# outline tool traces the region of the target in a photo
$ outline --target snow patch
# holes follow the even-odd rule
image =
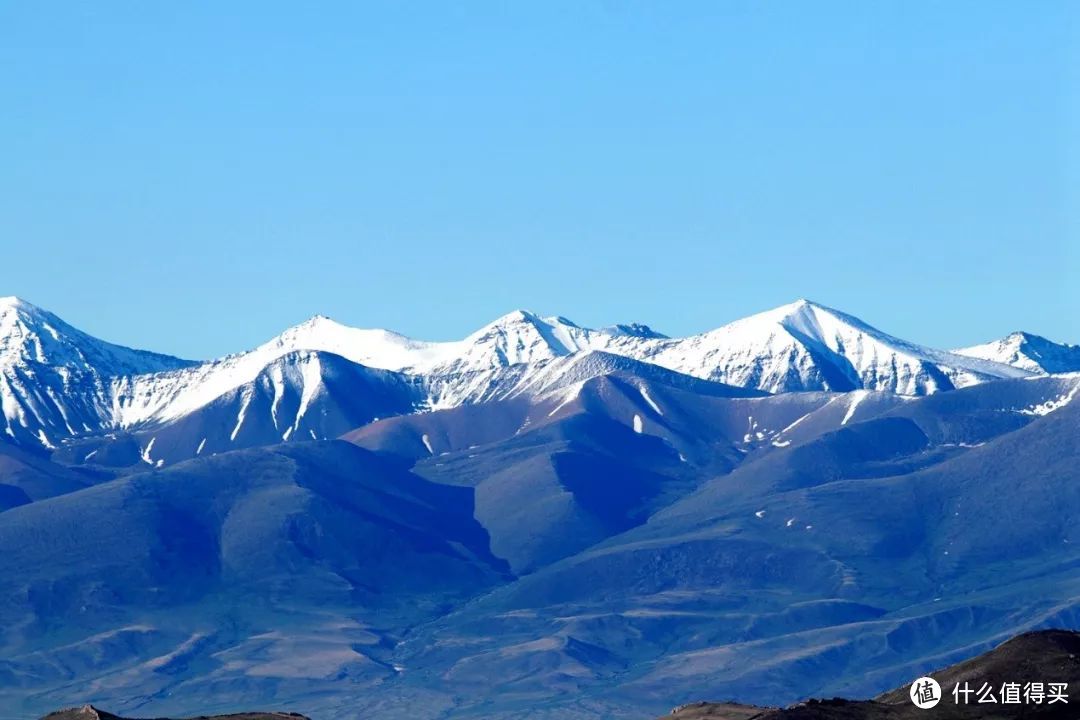
[[[157,437],[153,437],[141,451],[141,458],[146,464],[154,465],[154,462],[151,457],[151,452]]]
[[[843,419],[840,425],[846,425],[852,418],[859,404],[866,398],[869,393],[864,390],[853,391],[851,395],[851,402]]]
[[[552,411],[548,413],[548,417],[552,417],[560,410],[578,397],[581,387],[580,385],[574,387],[556,407]]]
[[[242,396],[241,406],[238,413],[236,424],[230,436],[230,442],[235,440],[243,424],[253,396],[253,391],[249,388],[245,390]]]
[[[1034,406],[1020,410],[1022,414],[1034,416],[1045,416],[1068,405],[1075,397],[1080,389],[1080,384],[1076,384],[1068,393]]]
[[[322,390],[321,373],[321,364],[317,355],[311,355],[308,362],[302,364],[302,375],[303,387],[300,405],[293,423],[293,431],[298,430],[300,422],[310,407],[312,403]]]
[[[285,384],[282,370],[280,365],[275,365],[272,369],[270,375],[273,386],[274,394],[271,406],[271,418],[275,429],[278,429],[278,412],[281,401],[284,395]]]
[[[643,385],[638,389],[643,398],[648,404],[658,415],[663,416],[663,412],[656,402],[652,399],[648,392],[647,388]]]
[[[807,418],[809,417],[811,413],[806,413],[790,424],[781,430],[779,434],[783,434],[788,432],[796,427],[801,423]]]

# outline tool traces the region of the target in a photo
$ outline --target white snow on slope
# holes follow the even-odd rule
[[[146,446],[141,451],[141,458],[145,463],[153,465],[154,463],[151,454],[156,438],[156,437],[150,439]]]
[[[850,394],[850,403],[845,415],[842,420],[841,425],[845,425],[852,419],[859,404],[867,397],[868,393],[867,391],[856,391]]]
[[[583,384],[579,383],[574,385],[561,401],[548,413],[548,417],[552,417],[569,404],[578,398],[582,385]]]
[[[643,398],[657,414],[663,416],[664,414],[661,409],[648,393],[648,389],[644,386],[640,386],[639,390]]]
[[[36,438],[36,442],[50,448],[49,439],[102,429],[110,424],[108,408],[111,403],[111,384],[114,378],[189,366],[194,363],[167,356],[128,348],[101,341],[76,329],[54,315],[15,297],[0,297],[0,424],[6,435],[17,440]]]
[[[1025,376],[1025,371],[985,360],[961,356],[916,345],[878,331],[854,317],[805,300],[733,322],[711,332],[689,338],[648,341],[633,355],[687,374],[772,392],[821,389],[842,391],[861,388],[910,395],[930,394],[944,388],[943,383],[961,387],[996,378]]]
[[[811,415],[812,413],[808,412],[798,418],[780,431],[777,435],[782,435],[794,429]]]
[[[238,434],[243,424],[252,399],[252,393],[250,388],[242,395],[242,403],[239,410],[236,424],[230,436],[230,441],[235,441]]]
[[[314,400],[322,390],[321,375],[321,364],[317,355],[309,355],[309,362],[304,363],[302,370],[302,383],[303,393],[301,397],[300,406],[295,418],[293,426],[294,432],[298,430],[301,421],[308,411]],[[310,431],[314,440],[314,430]]]
[[[980,345],[954,350],[956,354],[1002,363],[1039,375],[1080,371],[1080,346],[1056,343],[1040,336],[1022,332],[1015,332],[1001,339]]]
[[[1020,410],[1020,412],[1027,415],[1044,416],[1061,409],[1072,402],[1080,390],[1080,381],[1072,387],[1070,391],[1057,397],[1036,405]]]

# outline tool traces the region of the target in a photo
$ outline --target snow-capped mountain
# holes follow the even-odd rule
[[[169,372],[129,376],[118,380],[113,384],[111,417],[115,427],[126,429],[175,421],[254,381],[262,375],[277,377],[271,369],[284,358],[292,356],[295,363],[309,357],[298,353],[312,352],[335,356],[365,369],[398,371],[413,364],[422,364],[445,351],[439,344],[418,342],[387,331],[349,328],[322,316],[316,316],[252,350]],[[323,392],[318,383],[320,373],[308,364],[309,371],[299,373],[307,378],[306,392],[314,394]]]
[[[423,406],[424,389],[420,378],[390,371],[369,368],[331,353],[299,350],[272,359],[250,379],[234,386],[228,383],[228,371],[219,366],[203,366],[180,372],[138,377],[134,380],[167,389],[161,393],[162,404],[145,420],[124,427],[124,432],[69,439],[59,450],[56,457],[69,464],[88,462],[101,465],[128,466],[146,464],[156,467],[219,452],[299,440],[326,440],[384,417],[411,413]],[[151,390],[139,397],[155,398]]]
[[[534,365],[585,351],[600,351],[641,360],[696,377],[769,392],[864,389],[910,395],[922,395],[992,380],[1029,374],[1026,370],[979,358],[960,356],[918,345],[881,332],[851,315],[803,300],[731,323],[713,331],[684,338],[668,338],[643,325],[618,325],[601,329],[584,328],[563,317],[543,317],[523,309],[507,314],[461,341],[438,343],[417,342],[388,332],[353,330],[324,319],[305,333],[287,331],[285,345],[332,351],[366,365],[437,378],[440,388],[457,377],[475,386],[478,373],[521,365]],[[446,407],[477,395],[472,391],[433,397],[434,407]]]
[[[52,449],[70,438],[119,432],[144,461],[172,460],[206,452],[338,434],[385,414],[431,410],[549,392],[609,372],[624,371],[617,358],[636,363],[629,371],[643,376],[660,369],[761,392],[874,390],[906,395],[924,395],[996,379],[1031,375],[1031,370],[982,358],[934,350],[888,335],[847,314],[803,300],[688,338],[669,338],[643,325],[627,324],[592,330],[562,317],[544,317],[524,310],[513,311],[457,342],[421,342],[387,330],[350,328],[323,316],[313,317],[254,349],[208,362],[197,363],[108,344],[74,329],[50,313],[13,298],[0,302],[0,389],[6,434],[20,442]],[[156,442],[156,454],[146,452],[150,441]],[[80,440],[78,451],[95,452]]]
[[[772,393],[813,390],[843,391],[864,389],[908,395],[923,395],[997,379],[1026,376],[1028,371],[987,360],[956,355],[922,346],[889,335],[852,316],[806,300],[800,301],[746,318],[705,333],[684,338],[668,338],[644,326],[624,325],[598,330],[581,327],[562,317],[545,318],[520,310],[505,316],[460,342],[441,344],[438,352],[426,346],[427,358],[441,358],[424,367],[415,362],[413,368],[442,378],[525,363],[534,363],[594,349],[641,360],[692,376]]]
[[[555,376],[572,371],[570,364],[555,361],[599,351],[610,351],[618,339],[632,337],[619,332],[583,328],[562,317],[543,318],[531,312],[518,310],[501,317],[459,342],[443,343],[437,360],[426,365],[416,364],[404,370],[424,373],[429,389],[429,408],[437,409],[519,395],[529,391],[537,392],[555,382]]]
[[[207,436],[185,432],[180,444],[208,452],[291,440],[332,437],[380,416],[505,398],[548,388],[561,373],[573,374],[577,359],[589,351],[590,339],[601,336],[595,331],[581,329],[564,320],[544,320],[529,313],[515,311],[460,341],[439,343],[416,341],[388,331],[350,328],[318,315],[251,351],[179,370],[119,378],[112,384],[112,426],[150,438],[173,434],[173,428],[190,424],[189,418],[220,417],[218,431]],[[288,423],[279,417],[280,399],[291,395],[301,399]],[[326,421],[326,405],[374,407],[373,413],[330,411],[333,421]],[[332,366],[339,381],[330,384],[322,371]],[[271,400],[252,404],[260,394]],[[374,405],[368,396],[384,398]],[[342,377],[352,378],[352,384],[341,382]],[[324,418],[309,428],[315,417]]]
[[[64,437],[101,430],[109,425],[112,383],[115,379],[191,366],[191,362],[160,354],[132,349],[101,341],[73,328],[55,315],[14,297],[0,298],[0,432],[17,441],[51,447]]]
[[[1001,339],[980,345],[954,350],[955,354],[1006,364],[1039,375],[1080,371],[1080,346],[1056,343],[1040,336],[1024,332],[1015,332]]]
[[[728,324],[716,330],[688,338],[657,341],[641,345],[631,351],[637,357],[690,375],[773,392],[816,390],[847,391],[857,389],[892,392],[903,395],[924,395],[992,380],[1026,375],[1025,371],[985,360],[957,355],[924,347],[886,334],[852,316],[806,300],[799,301]]]
[[[581,350],[566,355],[530,362],[452,374],[433,373],[423,380],[428,400],[427,409],[442,409],[521,397],[540,398],[575,392],[584,383],[595,378],[621,373],[645,379],[663,378],[668,384],[679,385],[710,386],[714,392],[722,392],[733,397],[754,397],[768,394],[754,389],[728,385],[714,380],[704,384],[702,379],[630,357],[599,350]]]

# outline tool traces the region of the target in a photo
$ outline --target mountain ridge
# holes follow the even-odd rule
[[[342,398],[326,398],[326,387],[305,366],[304,353],[325,353],[342,359],[334,362],[356,377],[393,378],[401,397],[389,405],[396,412],[413,412],[488,401],[542,386],[539,380],[566,359],[601,352],[706,380],[763,392],[876,390],[905,395],[925,395],[1003,378],[1026,376],[1035,372],[987,359],[934,350],[885,334],[855,317],[804,299],[687,338],[670,338],[637,323],[592,330],[560,316],[545,317],[527,310],[513,310],[457,342],[418,341],[388,330],[351,328],[318,314],[255,348],[205,362],[183,360],[101,342],[27,302],[8,297],[0,307],[0,396],[5,434],[19,442],[52,451],[71,441],[115,432],[143,434],[142,447],[152,441],[153,430],[183,423],[267,375],[297,377],[296,386],[306,385],[310,394],[341,406]],[[272,411],[265,423],[269,429],[250,443],[288,441]],[[238,401],[231,418],[218,423],[238,428],[245,423],[244,402]],[[293,369],[279,369],[284,358],[293,358]],[[344,432],[352,428],[334,424],[328,432]],[[281,397],[280,381],[274,379],[275,397]]]
[[[1080,346],[1054,342],[1044,337],[1023,331],[1016,331],[999,340],[954,350],[953,353],[992,361],[1010,365],[1041,375],[1080,371]]]

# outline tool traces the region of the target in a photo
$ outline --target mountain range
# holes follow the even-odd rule
[[[456,343],[420,342],[383,330],[356,330],[317,316],[251,351],[203,363],[105,344],[20,299],[0,300],[0,707],[14,720],[89,701],[124,715],[193,715],[272,705],[315,718],[650,718],[675,705],[709,696],[778,707],[812,696],[870,697],[1034,627],[1076,627],[1080,608],[1080,403],[1075,348],[1028,336],[951,353],[891,337],[844,313],[802,300],[689,338],[670,338],[638,324],[586,329],[565,319],[515,311]]]
[[[562,317],[543,318],[523,310],[510,313],[460,341],[438,343],[417,341],[389,331],[352,329],[318,315],[253,350],[203,363],[113,345],[88,336],[50,313],[16,298],[0,298],[0,395],[2,432],[19,444],[63,451],[66,462],[163,464],[215,452],[293,440],[330,438],[379,418],[508,398],[557,392],[581,379],[581,357],[595,352],[629,359],[690,376],[771,394],[813,390],[843,392],[860,389],[918,396],[998,379],[1080,370],[1080,349],[1020,333],[998,342],[948,353],[894,338],[849,315],[803,300],[689,338],[671,339],[641,325],[619,325],[599,330],[583,328]]]

